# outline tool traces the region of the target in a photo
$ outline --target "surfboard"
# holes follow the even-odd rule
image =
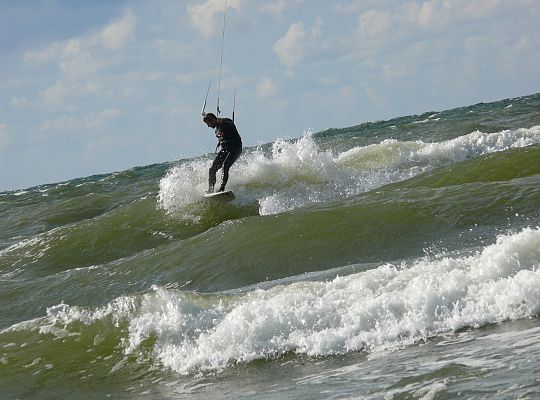
[[[213,200],[226,202],[234,200],[235,196],[233,192],[231,191],[222,191],[224,192],[206,193],[203,196],[204,198]]]

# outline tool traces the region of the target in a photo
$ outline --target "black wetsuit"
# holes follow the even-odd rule
[[[219,169],[222,168],[222,182],[219,191],[224,191],[228,180],[229,170],[232,165],[238,158],[242,151],[242,143],[241,138],[233,121],[228,118],[219,118],[215,130],[215,134],[219,141],[220,150],[215,158],[209,171],[209,191],[213,191],[216,181],[216,174]]]

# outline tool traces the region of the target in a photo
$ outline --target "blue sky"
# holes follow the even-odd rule
[[[306,130],[318,131],[332,127],[346,127],[365,122],[536,93],[540,90],[540,0],[424,0],[408,1],[384,0],[229,0],[221,92],[222,116],[230,116],[235,88],[237,93],[236,121],[246,146],[301,136]],[[208,153],[214,150],[215,142],[212,132],[201,121],[200,113],[208,83],[212,81],[208,111],[215,109],[224,0],[107,0],[81,1],[73,0],[0,1],[0,191],[60,181]]]

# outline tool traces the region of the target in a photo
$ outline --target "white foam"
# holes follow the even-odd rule
[[[536,126],[529,129],[523,128],[515,130],[506,130],[494,133],[485,133],[478,131],[450,140],[438,143],[427,144],[412,158],[420,161],[434,162],[438,164],[443,163],[462,161],[466,159],[482,155],[510,149],[528,146],[533,144],[540,143],[540,126]]]
[[[374,269],[322,282],[302,281],[239,293],[199,294],[157,287],[145,294],[121,297],[103,307],[90,309],[62,304],[48,309],[46,317],[17,324],[3,331],[33,330],[63,338],[80,334],[80,322],[87,324],[106,320],[120,328],[123,335],[122,344],[126,355],[137,354],[147,339],[152,338],[153,356],[159,363],[182,374],[224,370],[233,365],[259,359],[272,359],[290,352],[312,356],[323,356],[360,351],[365,351],[373,355],[397,349],[466,327],[479,327],[489,324],[534,316],[540,314],[540,228],[527,228],[517,233],[498,237],[496,242],[479,250],[476,254],[445,256],[434,259],[420,259],[405,265],[382,265]]]
[[[182,207],[200,200],[202,195],[208,187],[208,170],[210,166],[210,160],[198,159],[196,160],[190,160],[175,166],[170,169],[164,178],[161,179],[158,200],[161,206],[168,211],[173,211]]]
[[[396,176],[390,171],[374,168],[356,168],[343,162],[330,151],[321,151],[311,134],[307,133],[294,143],[278,139],[273,145],[269,157],[260,149],[245,152],[231,170],[228,188],[237,193],[237,204],[259,202],[259,214],[264,215],[275,214],[342,196],[360,193],[402,178],[402,174]],[[185,212],[189,205],[198,201],[206,188],[211,159],[185,162],[172,168],[160,182],[159,204],[169,212]]]
[[[238,194],[236,204],[259,202],[259,213],[264,215],[280,213],[315,203],[362,193],[390,183],[409,178],[433,168],[494,152],[540,143],[540,125],[527,129],[507,130],[494,133],[475,132],[450,140],[436,143],[414,142],[404,142],[393,139],[388,139],[376,144],[356,147],[337,154],[329,150],[322,150],[309,132],[296,141],[276,140],[268,156],[261,150],[246,150],[232,168],[228,188]],[[201,194],[206,190],[211,159],[188,160],[172,168],[160,182],[159,204],[168,211],[185,210],[186,206],[200,200]]]
[[[14,260],[10,266],[11,270],[1,275],[1,279],[10,279],[25,271],[23,267],[33,263],[41,259],[59,242],[66,239],[67,235],[62,235],[58,236],[58,234],[63,228],[58,227],[39,234],[33,237],[25,238],[1,250],[0,251],[0,257],[10,260],[10,258]]]
[[[378,144],[362,147],[356,147],[338,156],[343,165],[396,169],[408,168],[421,166],[431,168],[440,166],[499,151],[528,146],[533,144],[540,143],[540,125],[527,129],[507,130],[495,133],[485,133],[478,131],[453,139],[446,141],[431,143],[426,143],[422,141],[410,142],[401,142],[394,139],[387,139]],[[420,168],[418,172],[423,172],[424,168]]]
[[[429,337],[467,327],[478,327],[507,320],[530,317],[540,313],[540,229],[527,228],[516,234],[498,237],[497,242],[472,255],[418,260],[406,266],[383,265],[373,270],[335,279],[329,282],[299,282],[235,296],[198,296],[157,288],[154,292],[144,295],[140,306],[135,309],[129,318],[129,333],[125,343],[126,353],[136,352],[143,341],[150,337],[156,338],[154,355],[164,365],[182,374],[208,370],[218,371],[238,363],[277,357],[290,352],[312,356],[323,356],[364,350],[370,352],[393,350],[424,340]]]

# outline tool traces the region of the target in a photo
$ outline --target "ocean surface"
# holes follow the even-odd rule
[[[220,203],[202,199],[213,154],[0,194],[0,399],[539,399],[540,390],[540,94],[334,129],[246,149],[232,169],[228,187],[237,195],[232,203]]]

